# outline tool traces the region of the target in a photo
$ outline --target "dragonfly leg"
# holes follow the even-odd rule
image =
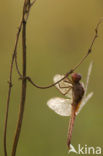
[[[69,78],[63,80],[65,81],[63,82],[70,83],[72,84],[73,83],[71,79]]]
[[[59,84],[58,84],[60,88],[68,88],[72,86],[66,86],[64,87]]]
[[[67,88],[69,89],[63,94],[65,95],[70,91],[72,87]]]
[[[65,88],[64,89],[68,88],[65,93],[61,93],[64,95],[65,95],[71,90],[72,86],[61,87],[59,83],[59,87],[61,88]]]

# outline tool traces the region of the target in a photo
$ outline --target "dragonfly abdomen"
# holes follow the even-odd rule
[[[71,140],[73,128],[76,115],[75,110],[75,108],[72,104],[72,111],[69,123],[68,134],[67,141],[67,145],[69,149],[70,147]]]

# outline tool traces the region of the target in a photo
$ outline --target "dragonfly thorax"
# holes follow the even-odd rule
[[[78,83],[81,79],[81,75],[77,73],[73,73],[71,77],[73,82],[76,83]]]

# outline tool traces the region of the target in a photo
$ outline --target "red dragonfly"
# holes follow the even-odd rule
[[[85,88],[83,82],[80,82],[81,78],[81,75],[77,73],[73,73],[71,76],[71,78],[66,78],[60,82],[61,83],[56,84],[56,87],[61,93],[67,97],[67,99],[56,97],[53,98],[48,101],[47,104],[53,111],[62,116],[71,116],[70,118],[69,125],[67,141],[68,148],[70,149],[71,140],[73,127],[75,119],[76,116],[87,102],[93,95],[93,92],[90,93],[86,96],[88,84],[90,75],[92,68],[92,63],[90,63],[88,70],[87,78]],[[63,78],[64,76],[65,75],[61,75],[57,74],[58,75],[55,75],[53,80],[56,82]]]

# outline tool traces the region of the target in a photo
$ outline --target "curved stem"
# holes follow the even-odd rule
[[[25,77],[25,79],[27,79],[31,84],[37,88],[42,89],[46,89],[50,88],[54,86],[63,80],[75,71],[84,61],[92,51],[92,49],[96,39],[97,39],[98,35],[98,32],[99,26],[103,21],[103,19],[101,19],[97,24],[95,30],[95,34],[93,38],[89,48],[87,52],[82,58],[78,64],[74,66],[71,70],[64,75],[64,77],[55,83],[53,83],[47,86],[40,86],[35,83],[29,76]],[[19,74],[20,78],[21,80],[22,78]]]
[[[15,45],[12,57],[11,66],[10,64],[10,69],[9,84],[8,95],[7,99],[6,110],[5,120],[4,127],[4,142],[3,140],[4,144],[4,155],[7,156],[8,155],[7,152],[7,130],[8,118],[9,106],[11,93],[12,81],[12,77],[13,67],[15,56],[17,51],[17,47],[19,39],[19,37],[21,30],[22,26],[22,22],[21,20],[20,25],[17,33]]]

